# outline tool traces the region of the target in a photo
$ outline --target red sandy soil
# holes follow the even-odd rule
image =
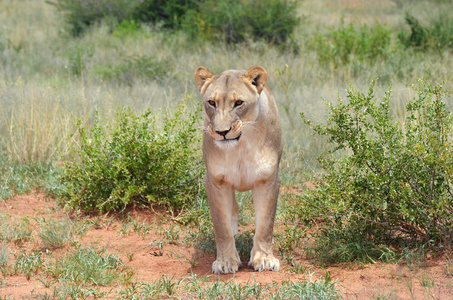
[[[182,278],[191,273],[199,275],[209,275],[212,281],[222,280],[227,281],[234,279],[237,283],[259,282],[265,284],[275,281],[280,282],[284,280],[308,280],[308,271],[303,274],[290,273],[290,267],[282,261],[282,270],[278,272],[254,272],[244,264],[235,275],[211,275],[211,265],[215,257],[211,255],[204,254],[191,247],[185,246],[182,242],[183,232],[176,244],[164,244],[161,252],[153,241],[160,238],[154,229],[159,221],[165,227],[168,220],[151,211],[134,211],[129,212],[135,220],[144,221],[153,228],[144,238],[132,231],[127,235],[120,235],[122,221],[113,218],[98,229],[91,227],[79,241],[80,244],[106,247],[108,252],[116,254],[135,271],[134,278],[138,281],[150,282],[160,278],[164,274],[170,277]],[[324,276],[328,270],[340,289],[344,299],[453,299],[453,278],[447,275],[447,256],[431,258],[426,262],[410,269],[403,264],[386,264],[380,263],[364,265],[348,264],[328,267],[324,269],[315,266],[301,255],[296,255],[300,264],[311,268],[310,272],[316,271],[313,279]],[[61,208],[52,200],[40,193],[32,193],[27,195],[17,196],[12,199],[0,202],[0,212],[16,216],[44,217],[61,218],[65,216]],[[46,289],[35,275],[29,281],[22,275],[0,277],[0,299],[37,299],[36,292],[52,294],[52,289]],[[33,241],[20,246],[25,250],[40,249],[39,238],[35,237]],[[189,258],[196,258],[196,266],[192,268],[187,259],[181,258],[182,254]],[[422,287],[421,283],[424,278],[435,284],[431,287]],[[16,251],[21,249],[14,246],[9,250]],[[67,248],[56,251],[66,252]],[[133,258],[129,259],[133,252]]]

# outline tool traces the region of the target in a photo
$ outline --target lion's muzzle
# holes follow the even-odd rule
[[[208,126],[208,131],[209,133],[215,141],[222,141],[237,140],[240,138],[242,131],[242,121],[240,120],[236,120],[236,121],[232,123],[231,127],[227,130],[216,130],[215,128],[215,124],[211,123]]]

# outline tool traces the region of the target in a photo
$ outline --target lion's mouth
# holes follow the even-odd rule
[[[234,147],[238,145],[239,141],[240,138],[242,134],[240,134],[235,138],[228,138],[224,137],[224,139],[219,140],[215,140],[214,143],[218,148],[223,149],[229,149]]]
[[[236,138],[230,138],[230,139],[225,136],[224,135],[224,139],[220,141],[239,141],[240,138],[242,134],[241,132]]]

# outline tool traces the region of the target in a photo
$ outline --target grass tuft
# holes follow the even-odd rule
[[[22,251],[17,258],[14,265],[14,269],[21,271],[29,281],[32,275],[33,274],[39,272],[37,271],[43,268],[42,252],[40,251],[35,251],[29,254],[23,251]]]
[[[74,221],[67,219],[56,221],[54,219],[46,220],[43,217],[39,222],[41,226],[41,231],[39,235],[43,243],[44,248],[51,250],[62,248],[67,245],[73,242],[76,235],[82,233],[84,230]]]
[[[30,223],[29,217],[22,217],[20,220],[12,218],[8,214],[0,213],[0,240],[5,241],[12,242],[16,244],[21,244],[26,241],[32,238],[32,229]]]
[[[102,286],[108,286],[115,282],[128,282],[134,272],[115,255],[107,253],[106,249],[95,249],[82,247],[64,257],[57,259],[52,263],[47,263],[45,267],[45,274],[54,278],[60,280],[76,283],[77,285],[84,284]]]

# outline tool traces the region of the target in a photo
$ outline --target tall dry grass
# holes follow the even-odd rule
[[[9,93],[2,93],[3,108],[1,116],[2,131],[0,136],[0,140],[4,147],[13,155],[14,159],[21,161],[45,161],[57,155],[56,151],[64,145],[65,139],[70,135],[74,120],[58,101],[55,101],[58,97],[53,90],[36,88],[30,85],[25,86],[22,82],[18,81],[8,87]]]

